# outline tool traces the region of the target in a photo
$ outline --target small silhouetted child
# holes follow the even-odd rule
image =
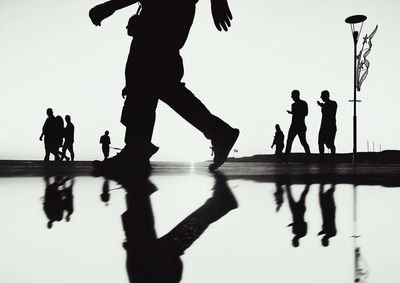
[[[284,135],[281,129],[280,128],[279,124],[276,124],[275,127],[276,130],[273,142],[271,146],[272,149],[275,145],[275,155],[280,156],[281,156],[282,153],[284,148]]]

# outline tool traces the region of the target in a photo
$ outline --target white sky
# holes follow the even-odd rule
[[[366,151],[367,140],[375,142],[375,149],[396,149],[400,149],[400,138],[398,121],[400,100],[396,85],[400,77],[398,49],[400,34],[399,2],[395,0],[331,1],[327,0],[281,1],[260,0],[246,1],[233,0],[229,1],[234,19],[229,33],[220,33],[213,26],[209,1],[201,0],[197,5],[196,18],[182,54],[185,66],[184,80],[197,97],[215,114],[242,131],[235,147],[241,156],[273,152],[270,148],[276,123],[280,124],[286,135],[291,117],[286,112],[292,102],[290,95],[292,89],[300,89],[302,98],[309,104],[309,115],[306,121],[308,128],[307,137],[313,153],[318,151],[317,140],[321,114],[316,102],[322,89],[329,89],[332,99],[338,102],[337,124],[338,128],[336,143],[338,152],[350,152],[352,148],[352,104],[347,101],[352,98],[353,70],[353,46],[350,29],[343,19],[354,14],[368,15],[361,35],[369,34],[378,23],[379,29],[373,40],[373,48],[369,58],[371,65],[369,74],[358,97],[363,101],[358,106],[359,130],[359,150]],[[102,157],[99,137],[108,129],[114,146],[123,147],[124,127],[119,123],[122,101],[120,92],[124,85],[124,70],[131,38],[127,36],[125,27],[128,19],[136,10],[136,5],[117,12],[99,27],[93,26],[88,17],[89,8],[101,2],[76,0],[63,1],[45,0],[0,0],[0,128],[2,132],[0,139],[0,159],[43,159],[45,146],[38,140],[45,117],[46,108],[52,107],[56,115],[70,115],[76,129],[74,148],[77,161]],[[157,112],[157,118],[153,142],[162,148],[153,160],[179,160],[196,161],[210,158],[209,142],[172,110],[160,102]],[[296,138],[292,151],[303,151]]]

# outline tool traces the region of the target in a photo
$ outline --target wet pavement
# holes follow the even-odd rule
[[[354,282],[355,278],[361,281],[397,283],[400,279],[400,272],[398,268],[400,245],[397,240],[400,226],[396,218],[400,213],[398,202],[400,191],[397,187],[383,187],[396,184],[397,176],[389,177],[379,184],[380,178],[366,178],[375,182],[368,185],[350,180],[341,184],[340,179],[320,178],[322,168],[292,164],[293,175],[277,174],[288,169],[256,164],[227,164],[216,175],[208,172],[205,164],[157,163],[149,178],[133,174],[109,180],[102,177],[92,177],[87,174],[74,174],[9,177],[0,177],[0,213],[2,228],[0,270],[0,282],[184,282],[188,283],[241,282]],[[358,169],[360,174],[371,175],[365,167]],[[393,168],[388,168],[386,172],[396,172]],[[341,175],[350,170],[345,167]]]

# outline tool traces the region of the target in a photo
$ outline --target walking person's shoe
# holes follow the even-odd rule
[[[158,147],[151,148],[148,153],[138,151],[134,151],[129,149],[125,147],[116,155],[110,158],[107,158],[102,161],[94,160],[92,164],[94,168],[93,175],[117,175],[124,174],[128,172],[136,172],[140,173],[150,171],[151,167],[149,159],[158,149]]]
[[[237,129],[231,129],[228,133],[217,139],[213,139],[212,142],[212,146],[214,154],[214,156],[213,163],[208,166],[210,167],[208,167],[210,171],[214,171],[220,167],[226,160],[228,156],[230,151],[235,143],[239,135],[240,131]]]

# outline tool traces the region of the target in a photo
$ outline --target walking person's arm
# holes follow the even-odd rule
[[[220,31],[225,30],[223,31],[227,31],[230,26],[230,21],[232,20],[232,16],[227,0],[211,0],[211,5],[212,15],[216,28]]]
[[[94,7],[89,11],[89,16],[93,24],[97,26],[100,26],[102,21],[112,15],[115,11],[126,7],[136,3],[139,1],[137,0],[111,0],[106,2],[105,2]]]
[[[272,145],[271,144],[271,148],[275,147],[273,146],[276,145],[276,136],[275,134]]]

